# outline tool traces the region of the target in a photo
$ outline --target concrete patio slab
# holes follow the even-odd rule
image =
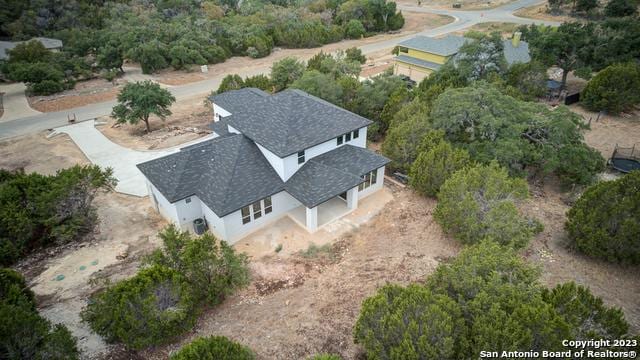
[[[263,256],[275,254],[275,249],[278,245],[282,245],[282,249],[278,254],[284,256],[300,251],[305,250],[312,244],[319,246],[330,243],[365,224],[384,209],[385,205],[394,198],[392,194],[386,187],[358,201],[358,208],[338,219],[331,221],[314,233],[310,233],[298,223],[292,219],[292,214],[288,214],[259,230],[251,234],[234,244],[235,249],[257,258]]]
[[[142,197],[148,195],[145,178],[136,166],[136,164],[177,152],[182,147],[210,139],[213,136],[207,136],[172,148],[150,151],[142,151],[126,148],[111,141],[97,129],[95,119],[57,128],[48,136],[54,136],[60,133],[67,133],[91,162],[103,168],[112,168],[114,177],[119,181],[115,190],[122,193]]]

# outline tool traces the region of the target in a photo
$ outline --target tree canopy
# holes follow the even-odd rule
[[[161,88],[159,84],[147,80],[145,81],[126,84],[117,97],[118,103],[113,109],[111,115],[120,123],[128,123],[134,125],[142,121],[145,123],[146,131],[150,133],[150,128],[149,119],[152,114],[163,120],[172,113],[169,108],[174,101],[175,103],[175,98],[168,90]]]

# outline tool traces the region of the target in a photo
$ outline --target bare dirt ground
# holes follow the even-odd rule
[[[144,122],[136,125],[122,124],[116,124],[115,120],[109,117],[99,119],[108,123],[97,128],[112,141],[126,147],[138,150],[160,149],[182,144],[209,134],[210,132],[207,126],[212,120],[212,111],[209,106],[205,106],[202,95],[175,102],[171,109],[173,114],[163,122],[157,118],[151,119],[151,132],[147,134]]]
[[[47,175],[55,174],[57,170],[69,167],[78,164],[88,164],[89,162],[69,137],[65,134],[49,139],[46,138],[46,133],[42,132],[11,139],[6,141],[0,142],[0,168],[11,170],[23,169],[28,173],[35,172]]]
[[[547,4],[543,3],[544,4],[535,5],[530,7],[526,7],[518,10],[514,12],[514,16],[543,20],[563,22],[573,21],[577,21],[577,18],[564,14],[553,15],[549,12]]]
[[[111,82],[98,78],[77,83],[74,89],[68,90],[61,93],[47,96],[32,96],[28,97],[29,104],[34,109],[43,112],[54,112],[78,107],[89,104],[107,101],[115,99],[122,86],[126,82],[122,81]]]
[[[413,192],[389,186],[395,197],[384,210],[356,232],[347,234],[334,243],[329,260],[325,257],[308,259],[302,256],[292,256],[285,259],[274,255],[252,260],[251,265],[254,281],[248,288],[229,298],[220,306],[205,312],[192,332],[178,343],[144,352],[142,356],[149,359],[165,359],[168,353],[198,336],[213,334],[225,335],[254,349],[260,359],[302,359],[319,352],[339,353],[346,359],[355,359],[359,351],[352,339],[352,329],[357,318],[362,300],[375,292],[377,288],[389,282],[405,284],[423,281],[439,263],[455,256],[461,247],[458,243],[445,237],[431,216],[436,201],[417,196]]]
[[[307,59],[321,51],[328,52],[333,52],[353,47],[403,36],[427,29],[438,27],[454,21],[452,17],[425,13],[419,13],[403,12],[405,19],[405,25],[400,32],[386,34],[382,34],[362,39],[354,40],[345,40],[315,48],[305,49],[286,49],[276,48],[269,56],[258,59],[254,59],[247,57],[234,57],[229,59],[222,63],[209,66],[209,72],[205,74],[198,71],[184,71],[164,70],[154,76],[156,80],[164,84],[171,85],[180,85],[203,80],[223,74],[228,74],[237,73],[242,69],[249,69],[253,67],[268,65],[283,58],[292,56],[302,59]],[[374,54],[368,55],[368,60],[372,62]]]

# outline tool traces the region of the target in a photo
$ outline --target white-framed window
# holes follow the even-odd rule
[[[345,135],[345,142],[347,142],[351,141],[351,132],[350,132],[346,134]]]
[[[254,221],[260,218],[264,215],[271,213],[273,209],[271,196],[270,196],[263,199],[241,208],[241,214],[242,224],[246,224],[252,221]]]
[[[272,203],[270,195],[269,197],[267,197],[263,200],[264,204],[264,211],[265,215],[271,213],[272,211]]]
[[[305,150],[298,152],[297,156],[298,162],[298,164],[301,164],[305,162]]]
[[[190,203],[191,202],[191,198],[189,197],[188,196],[185,200],[185,203]]]
[[[353,135],[352,138],[355,139],[359,137],[359,129],[355,129],[357,130],[353,131]]]
[[[337,146],[339,146],[343,144],[343,135],[341,135],[336,138],[337,140]]]
[[[364,182],[359,185],[358,190],[362,191],[377,183],[377,169],[368,173],[363,176]]]

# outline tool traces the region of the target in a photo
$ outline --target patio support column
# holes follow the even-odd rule
[[[318,206],[311,208],[306,208],[306,226],[308,231],[310,232],[314,232],[317,230],[318,224],[318,216],[317,212],[318,210]]]
[[[347,207],[352,210],[357,208],[358,204],[358,187],[355,187],[347,191]]]

